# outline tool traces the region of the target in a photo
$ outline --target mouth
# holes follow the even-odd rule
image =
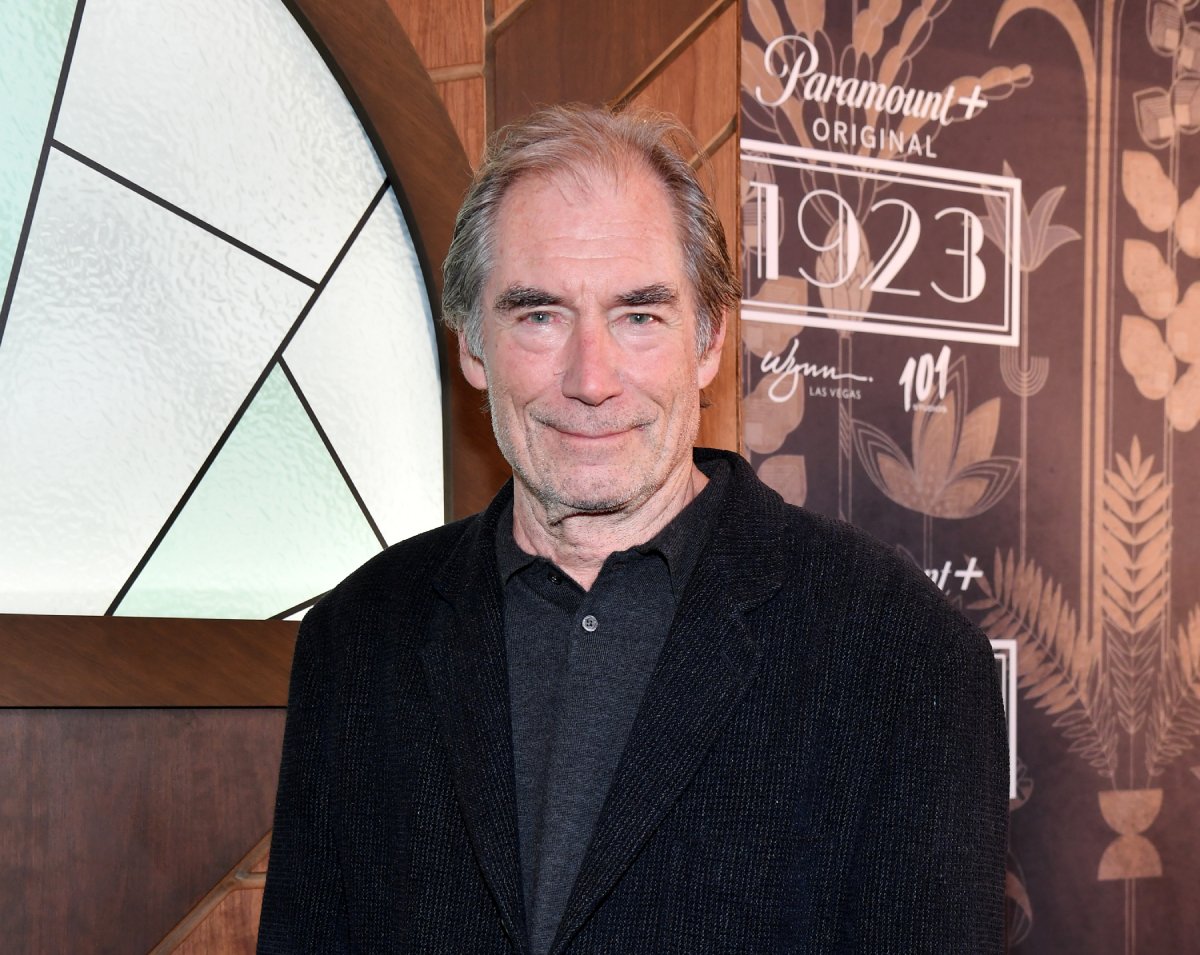
[[[622,436],[632,430],[632,427],[613,430],[592,431],[588,430],[581,431],[569,428],[553,427],[555,431],[566,437],[581,440],[603,440]]]
[[[635,420],[626,422],[602,421],[593,422],[565,421],[550,419],[535,419],[543,426],[562,438],[581,443],[601,443],[618,439],[640,431],[652,422],[648,420]]]

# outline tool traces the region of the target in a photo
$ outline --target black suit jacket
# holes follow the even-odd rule
[[[787,505],[732,454],[733,473],[722,514],[687,586],[569,900],[552,953],[989,953],[1002,951],[1007,794],[1007,738],[990,645],[909,562],[859,531]],[[511,486],[484,513],[388,548],[323,599],[306,618],[297,644],[259,946],[261,954],[305,952],[511,953],[527,951],[520,880],[501,590],[494,554],[495,523]]]

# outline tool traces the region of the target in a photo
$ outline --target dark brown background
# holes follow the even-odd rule
[[[742,135],[761,139],[773,112],[755,101],[750,79],[773,35],[820,32],[843,62],[830,72],[876,69],[918,7],[935,12],[903,85],[937,90],[959,77],[1028,73],[1029,82],[996,87],[981,116],[943,128],[935,142],[936,166],[999,175],[1009,163],[1030,210],[1048,190],[1064,187],[1051,221],[1076,234],[1023,274],[1028,295],[1021,358],[1046,370],[1044,385],[1021,392],[1001,371],[1018,349],[949,343],[969,374],[969,411],[998,399],[999,425],[991,454],[1019,461],[1020,476],[992,508],[966,519],[931,518],[893,499],[868,478],[860,453],[839,445],[839,427],[873,424],[911,457],[914,413],[904,413],[897,380],[908,356],[938,351],[940,342],[913,339],[812,328],[764,332],[762,324],[743,322],[745,445],[757,468],[778,457],[773,480],[798,503],[848,519],[905,548],[926,569],[976,556],[986,577],[951,595],[994,636],[1017,638],[1020,653],[1019,798],[1013,802],[1008,898],[1010,950],[1033,953],[1147,953],[1200,951],[1200,828],[1200,755],[1193,746],[1200,727],[1199,624],[1191,622],[1198,595],[1195,475],[1200,434],[1172,426],[1166,401],[1139,391],[1120,346],[1126,316],[1144,312],[1122,273],[1128,239],[1148,241],[1173,265],[1181,298],[1200,268],[1180,247],[1177,226],[1153,232],[1138,219],[1136,201],[1169,214],[1200,185],[1196,135],[1176,126],[1153,144],[1138,130],[1134,94],[1153,86],[1186,95],[1174,104],[1187,116],[1197,62],[1188,60],[1188,44],[1200,40],[1200,12],[1175,5],[1107,0],[952,0],[938,4],[747,0],[743,20]],[[756,397],[766,350],[780,351],[797,331],[800,360],[836,365],[852,344],[853,368],[875,378],[851,407],[813,397],[798,416]],[[1132,154],[1148,154],[1159,164],[1167,195],[1145,203],[1125,186]],[[884,16],[883,42],[870,67],[854,57],[856,17]],[[1103,747],[1087,755],[1072,750],[1071,726],[1095,725]],[[1029,570],[1024,582],[1004,589],[994,563],[997,552]],[[1136,439],[1143,466],[1136,482],[1125,473]],[[1173,39],[1153,22],[1168,14],[1180,21]],[[1179,377],[1190,367],[1183,358],[1170,364]],[[936,243],[917,255],[940,257]],[[1156,738],[1169,743],[1151,760]],[[803,456],[806,490],[796,479]],[[914,259],[916,273],[937,267]],[[1151,318],[1161,337],[1169,322]]]

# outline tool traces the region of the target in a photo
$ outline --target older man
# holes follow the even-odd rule
[[[720,224],[687,163],[691,150],[677,125],[653,115],[552,108],[506,131],[491,149],[462,207],[445,269],[444,317],[458,333],[462,372],[487,395],[497,440],[515,476],[484,513],[390,548],[339,586],[306,617],[297,647],[259,952],[613,953],[798,952],[990,953],[1002,950],[1007,771],[1004,722],[989,644],[911,565],[858,531],[784,504],[737,455],[695,449],[702,389],[716,374],[727,312],[738,296]]]

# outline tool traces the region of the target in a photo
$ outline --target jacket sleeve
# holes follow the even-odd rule
[[[324,604],[318,604],[306,617],[301,626],[292,665],[288,707],[269,860],[257,948],[258,955],[298,955],[302,953],[340,953],[348,951],[344,897],[331,808],[334,780],[332,756],[337,658]]]
[[[942,625],[941,653],[907,669],[888,756],[862,816],[853,882],[854,916],[848,923],[845,951],[874,953],[998,955],[1004,951],[1004,899],[1008,806],[1008,761],[1007,732],[995,663],[988,639],[948,605],[934,610]]]

